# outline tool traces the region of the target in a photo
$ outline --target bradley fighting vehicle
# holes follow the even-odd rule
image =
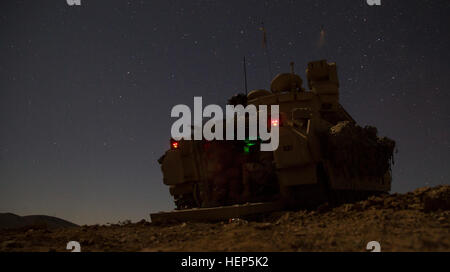
[[[371,195],[389,191],[391,186],[391,171],[395,142],[385,137],[378,137],[376,127],[360,127],[339,102],[339,83],[337,75],[336,64],[322,60],[308,63],[306,71],[307,91],[302,86],[302,80],[293,70],[293,63],[291,63],[291,73],[278,74],[271,82],[270,91],[261,89],[235,96],[229,100],[229,104],[278,105],[280,110],[279,120],[270,120],[271,125],[279,126],[279,146],[274,152],[260,151],[258,140],[254,141],[199,141],[189,140],[171,141],[171,148],[159,160],[163,174],[163,179],[175,201],[176,211],[151,214],[152,221],[183,220],[219,220],[293,207],[311,208],[326,202],[333,204],[362,199]]]

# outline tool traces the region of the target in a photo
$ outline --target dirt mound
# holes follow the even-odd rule
[[[416,210],[424,212],[443,211],[450,210],[450,185],[444,185],[432,188],[428,187],[419,188],[412,192],[404,194],[387,194],[379,196],[374,196],[370,197],[366,200],[351,204],[345,204],[335,209],[335,211],[339,211],[343,209],[347,210],[353,210],[362,211],[370,209],[382,209],[405,210]]]
[[[86,226],[64,229],[30,229],[26,231],[14,230],[0,230],[0,251],[66,251],[66,244],[70,241],[80,241],[82,251],[365,251],[368,241],[379,241],[382,251],[450,251],[450,218],[449,201],[450,185],[445,185],[432,188],[426,187],[404,194],[388,194],[369,198],[361,202],[344,204],[335,208],[324,205],[312,212],[307,210],[271,213],[257,220],[248,220],[237,218],[217,223],[184,223],[173,225],[156,225],[143,220],[137,223],[130,223],[100,226]]]

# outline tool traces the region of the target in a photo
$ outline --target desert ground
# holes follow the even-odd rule
[[[382,251],[450,251],[450,185],[444,185],[432,188],[424,187],[405,194],[388,194],[369,198],[360,202],[332,207],[323,205],[315,210],[284,211],[269,214],[256,220],[234,219],[222,222],[208,223],[186,222],[166,225],[152,223],[145,220],[135,223],[128,222],[109,225],[95,225],[60,228],[48,228],[44,226],[33,226],[0,230],[0,251],[67,251],[66,244],[70,241],[79,241],[82,251],[136,251],[140,252],[167,251],[366,251],[366,244],[371,241],[379,241]]]

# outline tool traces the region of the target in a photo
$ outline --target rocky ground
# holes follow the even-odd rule
[[[255,221],[239,219],[216,223],[192,223],[188,222],[174,225],[156,225],[143,220],[141,222],[101,226],[97,225],[57,229],[48,229],[44,227],[34,227],[0,231],[0,251],[66,251],[67,241],[78,241],[81,245],[81,251],[366,251],[366,246],[369,241],[379,241],[382,251],[450,251],[450,185],[431,188],[421,188],[406,194],[394,194],[375,197],[352,204],[346,204],[333,208],[324,205],[313,211],[278,212],[266,216],[266,218]]]

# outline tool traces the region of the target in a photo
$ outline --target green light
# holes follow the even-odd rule
[[[256,145],[256,141],[252,141],[252,140],[247,139],[243,142],[245,142],[246,146],[248,146],[248,147]]]
[[[249,146],[244,146],[244,153],[249,153],[250,151],[250,150]]]

